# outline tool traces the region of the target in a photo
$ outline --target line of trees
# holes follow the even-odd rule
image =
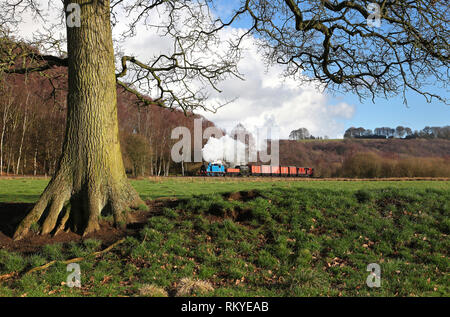
[[[43,174],[50,175],[54,173],[60,153],[64,133],[65,119],[65,108],[60,102],[60,97],[58,93],[46,85],[42,86],[38,76],[10,76],[7,81],[2,81],[0,85],[0,175],[7,174]]]
[[[55,173],[61,152],[65,129],[67,107],[66,102],[66,88],[63,80],[66,76],[66,71],[62,69],[53,70],[62,80],[53,80],[51,85],[48,80],[36,74],[25,75],[11,75],[0,80],[0,175],[18,174],[23,175],[51,175]],[[179,164],[171,161],[171,147],[177,140],[171,140],[171,132],[175,127],[182,126],[189,128],[193,134],[194,119],[199,117],[192,115],[187,117],[180,111],[165,109],[151,105],[142,107],[138,105],[136,97],[122,88],[118,88],[118,111],[122,154],[127,173],[134,176],[144,176],[151,175],[166,176],[170,173],[179,173],[182,169],[191,170],[189,164],[185,163],[183,167]],[[204,128],[214,125],[211,121],[203,120]]]
[[[426,126],[421,130],[417,130],[413,131],[410,127],[398,126],[394,129],[389,127],[385,127],[375,128],[374,130],[368,129],[361,127],[357,128],[353,127],[350,128],[345,131],[344,138],[380,139],[393,138],[403,138],[407,139],[424,138],[432,139],[435,138],[446,139],[450,139],[450,126],[438,127],[432,127]]]
[[[150,175],[163,176],[167,176],[171,173],[184,173],[185,170],[189,173],[197,167],[192,163],[174,163],[171,158],[171,151],[172,147],[178,140],[171,139],[171,133],[174,128],[179,127],[187,127],[191,132],[191,137],[194,138],[194,120],[201,117],[197,115],[191,115],[185,116],[182,111],[165,109],[160,107],[151,105],[143,107],[137,106],[134,96],[119,88],[118,101],[118,111],[120,132],[121,136],[122,152],[125,166],[128,174],[135,176],[145,176]],[[203,118],[203,130],[215,124]]]
[[[289,136],[289,140],[305,140],[309,139],[312,140],[316,139],[317,140],[328,139],[328,137],[326,136],[322,137],[318,137],[311,135],[307,128],[300,128],[299,129],[291,131]]]

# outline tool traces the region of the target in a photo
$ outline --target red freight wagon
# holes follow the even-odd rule
[[[274,175],[278,175],[276,176],[280,175],[280,166],[271,166],[271,174]]]
[[[271,172],[271,166],[266,165],[262,165],[261,168],[261,174],[264,176],[270,176]]]
[[[311,177],[313,177],[314,171],[314,169],[312,168],[308,168],[307,171],[307,175]]]
[[[298,176],[305,176],[307,175],[307,171],[306,171],[307,169],[303,167],[299,167],[298,170]]]
[[[287,167],[281,167],[280,169],[282,177],[283,176],[288,176],[289,172],[289,168]]]
[[[293,167],[289,167],[289,176],[294,177],[292,176],[297,176],[297,169],[294,165]]]
[[[252,165],[251,168],[251,174],[254,175],[261,175],[261,166],[256,166]]]

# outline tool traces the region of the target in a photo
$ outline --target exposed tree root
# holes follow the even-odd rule
[[[35,224],[42,218],[45,211],[48,210],[48,215],[44,216],[44,219],[41,230],[41,234],[45,234],[51,232],[56,223],[59,214],[64,204],[69,198],[71,189],[66,182],[63,181],[62,177],[55,176],[50,182],[33,208],[22,221],[16,230],[13,237],[14,240],[18,240],[24,237],[29,232],[31,225]]]
[[[18,273],[17,272],[13,272],[11,273],[5,274],[0,276],[0,281],[9,279],[13,277],[18,276]]]
[[[43,270],[59,262],[64,263],[62,264],[67,264],[79,262],[85,259],[87,257],[77,257],[79,258],[75,258],[63,261],[52,261],[48,263],[38,267],[33,268],[29,270],[22,275],[25,275],[30,274],[30,273]],[[98,256],[110,251],[112,249],[125,241],[125,238],[124,238],[117,241],[108,247],[101,251],[93,252],[95,253],[90,254],[90,256]],[[3,275],[0,276],[0,281],[2,280],[6,280],[20,275],[19,274],[18,272],[13,272]]]
[[[127,211],[140,208],[146,205],[125,178],[122,182],[105,182],[101,186],[95,185],[96,181],[92,181],[85,185],[75,187],[63,177],[55,176],[50,182],[38,201],[30,212],[22,221],[16,230],[13,237],[14,240],[20,240],[26,236],[33,224],[40,224],[40,234],[51,234],[55,235],[65,230],[70,230],[85,236],[100,229],[99,219],[101,215],[112,214],[114,219],[114,224],[118,227],[124,227],[127,222]]]

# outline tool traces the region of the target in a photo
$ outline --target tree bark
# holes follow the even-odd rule
[[[7,169],[7,174],[8,176],[10,174],[10,170],[12,170],[12,174],[14,174],[14,159],[15,159],[14,155],[12,151],[14,150],[12,149],[10,149],[9,160],[8,158]]]
[[[4,137],[6,129],[6,118],[5,120],[6,114],[6,109],[3,115],[3,119],[2,130],[0,137],[0,176],[3,175],[3,145]]]
[[[181,164],[182,172],[182,176],[185,176],[184,165],[184,160],[182,160]]]
[[[168,161],[166,163],[165,172],[165,176],[167,177],[169,176],[170,168],[170,159],[168,159]]]
[[[18,227],[14,235],[14,239],[20,239],[27,233],[31,225],[37,222],[41,224],[41,234],[57,233],[61,230],[70,229],[81,234],[86,235],[99,229],[99,219],[102,214],[113,214],[115,224],[123,226],[126,222],[126,211],[130,208],[140,208],[145,205],[127,179],[125,172],[120,148],[118,123],[114,56],[110,20],[110,0],[65,0],[65,8],[69,2],[79,4],[81,8],[81,27],[67,27],[68,57],[68,85],[69,89],[67,99],[68,107],[67,122],[62,154],[56,171],[44,192],[32,210]]]
[[[3,168],[4,162],[3,158],[4,146],[4,139],[8,123],[13,102],[13,99],[11,95],[7,95],[6,98],[5,102],[5,106],[3,110],[2,123],[2,130],[0,138],[0,175],[3,175]]]
[[[22,132],[20,144],[18,153],[18,157],[16,171],[17,176],[19,174],[20,164],[23,146],[25,135],[27,127],[27,110],[30,93],[28,93],[26,99],[26,101],[24,111],[23,123],[22,128]]]
[[[33,175],[36,176],[37,172],[37,147],[35,147],[33,162]]]

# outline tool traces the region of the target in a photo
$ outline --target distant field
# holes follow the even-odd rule
[[[297,140],[295,141],[302,142],[337,142],[346,141],[359,142],[384,141],[401,140],[407,141],[409,139],[381,139],[383,138],[378,139],[374,138],[375,139],[367,138],[353,138],[349,139],[305,139]]]
[[[340,142],[346,140],[344,139],[304,139],[300,140],[297,140],[295,141],[307,143],[308,142]]]
[[[363,181],[354,180],[350,181],[316,180],[311,181],[307,180],[302,181],[285,179],[237,178],[195,178],[189,177],[183,178],[152,178],[140,180],[131,180],[131,182],[143,198],[151,200],[164,197],[187,198],[195,195],[221,193],[242,191],[256,189],[262,190],[274,187],[280,188],[305,189],[315,189],[348,190],[354,191],[360,189],[403,188],[406,189],[427,189],[450,190],[450,181],[375,181],[377,180]],[[48,182],[48,179],[15,178],[17,179],[0,179],[0,202],[16,202],[31,203],[37,201]]]

